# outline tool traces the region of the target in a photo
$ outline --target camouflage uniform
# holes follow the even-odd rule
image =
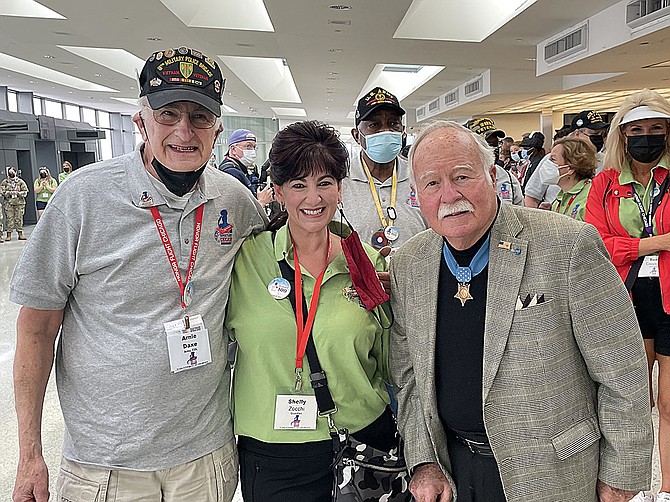
[[[20,177],[16,176],[13,178],[5,178],[0,185],[0,194],[4,197],[5,201],[4,205],[6,220],[7,240],[10,240],[12,231],[16,230],[21,239],[23,236],[23,218],[25,210],[26,198],[29,192],[27,184]]]
[[[4,242],[3,225],[4,218],[4,214],[2,209],[2,205],[1,196],[0,197],[0,243]]]

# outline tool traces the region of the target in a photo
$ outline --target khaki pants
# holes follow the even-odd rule
[[[235,492],[238,478],[238,457],[234,439],[222,448],[193,461],[167,469],[155,471],[112,470],[85,465],[62,458],[61,468],[57,482],[56,502],[231,502]]]
[[[21,205],[13,205],[9,203],[5,203],[4,205],[6,217],[6,228],[7,232],[11,232],[15,230],[19,232],[23,232],[23,220],[25,209],[25,204]]]

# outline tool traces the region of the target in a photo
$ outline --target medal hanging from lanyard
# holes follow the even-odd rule
[[[653,181],[654,185],[654,189],[652,191],[652,195],[650,198],[649,210],[650,211],[646,212],[642,201],[636,191],[634,186],[631,185],[632,190],[634,199],[638,207],[643,224],[644,230],[642,237],[647,237],[653,235],[653,203],[654,199],[658,192],[658,189],[655,185],[655,181]],[[646,232],[646,235],[643,234]]]
[[[181,273],[179,267],[178,261],[157,207],[153,206],[150,209],[153,217],[160,237],[165,249],[169,262],[180,292],[180,303],[183,310],[190,304],[192,298],[193,290],[192,278],[198,250],[203,218],[204,205],[200,205],[196,211],[196,218],[193,236],[192,245],[185,281],[182,280]]]
[[[394,224],[397,214],[395,209],[397,194],[397,184],[398,180],[397,167],[397,161],[395,161],[392,178],[391,199],[385,215],[381,203],[372,175],[364,159],[361,157],[362,165],[368,181],[372,196],[382,227],[379,231],[374,234],[372,240],[372,245],[377,249],[382,247],[397,240],[399,236],[399,232],[397,228]]]
[[[326,264],[316,280],[312,297],[307,315],[307,321],[304,320],[303,303],[302,278],[300,265],[295,243],[293,245],[295,272],[294,272],[296,311],[297,340],[296,347],[295,372],[296,376],[295,387],[296,392],[300,392],[302,387],[302,378],[303,360],[305,353],[309,336],[310,336],[317,308],[321,285],[327,268],[331,249],[331,240],[329,231],[328,236],[328,249],[326,259]]]

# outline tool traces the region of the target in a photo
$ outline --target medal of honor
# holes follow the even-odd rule
[[[399,236],[399,232],[396,226],[390,225],[391,226],[387,226],[384,230],[384,235],[388,241],[393,242],[397,240]]]
[[[460,300],[462,308],[468,300],[475,299],[471,295],[469,290],[471,285],[468,283],[459,283],[457,291],[453,298]]]

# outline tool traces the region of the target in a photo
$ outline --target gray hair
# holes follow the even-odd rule
[[[443,129],[451,130],[455,132],[470,138],[478,149],[483,170],[488,177],[489,171],[495,162],[495,158],[493,148],[488,145],[482,136],[477,134],[465,127],[453,121],[438,120],[432,123],[421,131],[412,145],[408,158],[410,166],[413,166],[413,162],[414,155],[417,148],[428,135],[438,130]],[[413,167],[411,170],[413,177]]]
[[[140,116],[143,108],[152,109],[150,104],[146,95],[139,97],[138,104],[140,108]],[[221,107],[221,112],[216,121],[213,127],[216,129],[221,128],[223,129],[223,112],[225,108]]]

